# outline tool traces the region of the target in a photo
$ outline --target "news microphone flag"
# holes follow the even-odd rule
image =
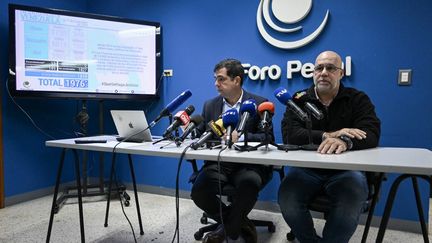
[[[228,110],[224,113],[222,115],[223,126],[226,128],[226,144],[230,147],[232,143],[232,139],[231,135],[233,130],[234,130],[237,125],[239,121],[239,115],[237,109],[233,108],[233,109]]]
[[[282,104],[287,106],[296,113],[299,118],[304,121],[306,121],[308,118],[307,114],[299,107],[292,101],[292,97],[291,96],[288,92],[288,90],[282,87],[278,87],[274,92],[274,95]]]
[[[193,95],[192,94],[190,90],[186,90],[183,92],[169,103],[160,113],[155,120],[151,122],[149,126],[150,128],[155,126],[155,125],[161,118],[169,115],[181,105],[189,98]]]
[[[249,119],[250,118],[255,116],[257,108],[256,103],[257,102],[253,99],[248,99],[243,102],[240,108],[240,112],[241,116],[240,122],[238,126],[237,130],[239,134],[243,133],[246,126],[246,124]]]
[[[172,124],[167,128],[163,135],[163,137],[166,137],[170,135],[171,133],[172,132],[180,126],[182,125],[186,125],[189,123],[190,119],[189,115],[190,116],[193,113],[195,109],[193,105],[189,105],[184,111],[180,111],[174,116],[174,120]]]

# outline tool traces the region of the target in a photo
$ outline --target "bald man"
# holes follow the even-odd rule
[[[307,168],[291,168],[279,187],[278,201],[284,218],[300,242],[332,242],[348,242],[356,228],[361,211],[368,194],[367,180],[365,174],[359,171],[351,171]],[[316,58],[313,78],[314,84],[307,89],[295,93],[293,101],[301,107],[307,102],[314,103],[323,113],[325,118],[318,120],[312,117],[312,139],[314,144],[320,144],[316,152],[324,154],[339,154],[349,151],[376,147],[379,141],[380,131],[380,122],[375,113],[375,108],[366,94],[353,88],[344,87],[341,81],[344,75],[341,58],[338,54],[332,51],[324,51]],[[282,121],[282,134],[284,143],[302,145],[309,143],[307,125],[294,112],[287,108]],[[307,206],[317,194],[323,191],[328,195],[333,205],[328,213],[326,222],[321,238],[317,236],[310,213]]]

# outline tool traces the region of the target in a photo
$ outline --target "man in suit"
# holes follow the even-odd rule
[[[206,243],[221,242],[256,242],[256,236],[255,227],[247,218],[248,213],[252,210],[257,200],[259,192],[271,178],[272,174],[272,168],[264,165],[248,164],[241,164],[222,162],[219,169],[218,164],[214,161],[205,161],[204,165],[197,175],[192,188],[191,196],[196,205],[219,222],[221,222],[220,217],[220,207],[222,204],[222,217],[224,225],[221,224],[217,229],[208,233],[202,241]],[[227,59],[218,63],[214,68],[215,86],[219,94],[218,96],[205,102],[203,109],[202,115],[205,121],[198,129],[200,134],[205,131],[205,124],[212,120],[215,121],[227,110],[234,108],[238,111],[243,101],[250,99],[254,99],[258,105],[266,100],[265,98],[246,92],[242,87],[244,76],[244,70],[239,60],[232,59]],[[260,119],[258,115],[250,119],[246,125],[249,141],[261,141],[265,139],[266,135],[259,127]],[[229,207],[219,200],[219,180],[222,189],[227,184],[234,186],[236,190],[236,196]],[[235,142],[239,140],[238,133],[233,130],[232,137],[232,141]],[[273,130],[270,135],[273,140]],[[249,234],[255,234],[252,238]]]

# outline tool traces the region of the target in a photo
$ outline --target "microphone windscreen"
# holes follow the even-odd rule
[[[192,117],[191,115],[190,122],[196,123],[194,124],[198,125],[201,124],[204,120],[204,118],[200,115],[193,115]]]
[[[256,113],[257,106],[256,105],[256,101],[253,99],[248,99],[243,102],[240,108],[240,114],[242,114],[245,112],[251,113],[250,114],[252,118]]]
[[[193,105],[189,105],[185,110],[185,112],[189,115],[190,115],[195,111],[195,107]]]
[[[274,114],[275,107],[273,103],[268,101],[266,102],[261,103],[258,107],[258,112],[261,113],[265,111],[267,111],[271,113],[272,114]]]
[[[220,129],[222,132],[225,132],[225,127],[224,127],[222,119],[218,119],[215,123]]]
[[[224,113],[222,115],[223,126],[226,128],[226,127],[231,126],[236,127],[238,123],[239,119],[239,115],[237,110],[234,108],[229,110],[228,110]]]
[[[173,100],[166,106],[166,109],[171,113],[175,110],[189,98],[190,98],[192,94],[190,90],[187,90],[183,92]]]
[[[209,122],[208,125],[212,132],[214,134],[219,137],[222,137],[225,131],[225,127],[224,129],[222,122],[222,119],[218,119],[216,122],[212,121]]]
[[[278,87],[274,92],[274,95],[279,101],[280,102],[284,105],[286,105],[289,99],[290,100],[292,98],[290,94],[289,94],[287,89],[282,87]]]

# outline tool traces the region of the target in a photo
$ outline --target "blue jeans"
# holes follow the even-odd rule
[[[368,189],[366,176],[362,172],[356,171],[345,171],[329,170],[328,173],[318,173],[314,169],[298,168],[290,168],[290,170],[282,182],[279,189],[278,200],[283,217],[297,238],[302,243],[316,242],[341,243],[348,242],[357,227],[359,218],[368,195]],[[332,203],[331,208],[327,215],[326,223],[323,230],[322,239],[317,238],[315,231],[311,215],[307,206],[316,195],[323,191],[328,195]]]

